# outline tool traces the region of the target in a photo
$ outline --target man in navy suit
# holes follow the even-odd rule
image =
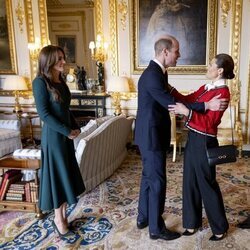
[[[166,153],[170,144],[171,130],[171,123],[168,109],[168,105],[175,103],[174,98],[170,95],[166,68],[176,66],[177,60],[180,56],[178,40],[171,36],[167,36],[156,41],[154,46],[155,54],[155,58],[149,64],[141,76],[138,83],[138,107],[135,130],[135,142],[139,147],[142,159],[143,166],[138,209],[137,226],[140,230],[149,226],[150,239],[158,239],[171,240],[181,237],[179,233],[168,230],[165,225],[162,215],[164,211],[166,192]],[[203,112],[207,109],[216,110],[221,109],[223,103],[217,99],[210,103],[198,103],[192,104],[189,108],[194,109],[199,112]]]

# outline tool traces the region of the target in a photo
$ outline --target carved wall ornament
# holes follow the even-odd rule
[[[118,35],[117,28],[117,7],[116,0],[109,0],[110,21],[110,56],[109,56],[111,63],[111,73],[113,76],[118,75],[118,67],[119,69],[118,60],[118,43],[117,39]]]
[[[24,10],[20,2],[21,1],[19,1],[17,6],[15,10],[16,15],[20,30],[21,33],[23,33],[23,25],[25,14],[24,15]]]
[[[222,18],[222,22],[224,26],[225,28],[227,24],[227,18],[229,10],[230,12],[231,6],[231,0],[221,0],[220,5],[222,13],[221,18]]]
[[[120,20],[122,25],[122,29],[125,30],[126,28],[126,21],[128,12],[128,8],[127,3],[123,0],[121,0],[119,4],[118,2],[118,11],[121,15]]]

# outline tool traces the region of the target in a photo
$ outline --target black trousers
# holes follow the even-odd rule
[[[213,234],[221,234],[228,230],[229,225],[226,216],[222,197],[220,189],[216,179],[216,166],[210,167],[207,162],[205,142],[208,147],[217,146],[218,142],[216,138],[207,136],[205,140],[205,136],[191,131],[189,131],[187,143],[185,148],[184,159],[183,188],[183,228],[198,228],[202,226],[202,202],[203,202],[209,223]]]
[[[149,232],[154,234],[158,234],[165,228],[165,224],[162,215],[164,211],[166,192],[166,152],[160,151],[152,151],[144,150],[140,148],[142,159],[143,167],[141,180],[139,201],[138,210],[138,221],[147,221],[149,225]]]

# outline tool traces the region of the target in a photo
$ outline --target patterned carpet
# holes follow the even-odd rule
[[[217,167],[217,178],[221,187],[225,203],[227,215],[230,225],[228,235],[222,242],[212,242],[207,239],[212,235],[204,212],[203,227],[198,233],[190,237],[183,236],[177,240],[167,242],[160,240],[153,241],[148,238],[148,229],[138,230],[135,223],[136,221],[139,186],[141,170],[141,165],[140,156],[131,150],[128,156],[120,168],[107,180],[92,191],[82,197],[77,205],[68,207],[67,212],[70,220],[75,229],[75,236],[63,239],[59,239],[53,230],[51,223],[54,214],[49,214],[45,219],[37,221],[32,213],[10,212],[4,212],[0,213],[0,249],[45,249],[49,250],[62,249],[87,249],[91,250],[106,249],[136,249],[140,250],[155,249],[193,250],[194,249],[234,249],[241,250],[250,249],[250,229],[243,230],[236,227],[237,223],[244,220],[250,210],[249,204],[246,202],[250,200],[249,193],[249,182],[250,176],[249,172],[250,160],[249,158],[238,159],[237,163],[224,165]],[[168,183],[164,217],[167,227],[171,229],[183,232],[181,217],[182,212],[181,210],[182,198],[181,194],[182,184],[182,157],[178,156],[176,164],[171,162],[171,157],[170,155],[167,164],[167,177]]]

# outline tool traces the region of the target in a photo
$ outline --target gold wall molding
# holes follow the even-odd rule
[[[34,29],[33,20],[32,3],[32,1],[30,0],[25,0],[24,3],[25,13],[27,29],[28,39],[28,43],[34,43],[35,41]]]
[[[221,17],[222,19],[223,26],[226,27],[227,23],[228,12],[230,11],[231,5],[231,0],[221,0],[220,3],[220,5],[222,13]]]
[[[124,31],[126,28],[126,22],[128,11],[128,7],[127,3],[123,0],[121,0],[118,4],[118,10],[121,15],[120,19],[122,28]]]
[[[234,0],[232,6],[232,17],[231,38],[231,42],[230,46],[231,54],[235,64],[234,72],[236,77],[232,80],[230,82],[231,93],[233,93],[232,100],[232,102],[239,105],[240,101],[240,87],[239,72],[240,52],[240,44],[241,34],[242,14],[242,0]]]
[[[51,8],[58,9],[75,8],[79,9],[80,8],[93,8],[94,4],[93,0],[86,1],[88,0],[82,1],[82,3],[76,4],[62,4],[60,1],[56,0],[47,0],[46,3],[47,7],[49,7],[49,9],[53,9]]]
[[[235,105],[236,109],[236,118],[235,125],[237,129],[239,137],[239,145],[241,148],[243,144],[242,125],[240,118],[240,113],[239,109],[240,105],[240,86],[241,84],[239,78],[239,73],[240,51],[241,30],[242,18],[242,0],[236,0],[232,2],[232,14],[231,35],[231,42],[230,46],[231,54],[235,64],[234,72],[235,74],[235,78],[229,81],[229,83],[231,94],[231,101],[232,105]]]
[[[118,54],[117,50],[118,50],[117,40],[118,36],[117,27],[117,7],[116,0],[109,0],[110,26],[110,52],[111,70],[111,75],[118,75]]]
[[[47,13],[46,2],[45,0],[39,0],[38,3],[39,13],[40,29],[40,33],[41,45],[43,46],[48,45],[49,42],[48,27]]]
[[[16,8],[15,11],[17,19],[19,26],[20,32],[23,33],[23,24],[25,16],[23,7],[22,6],[20,1],[19,0]]]
[[[102,0],[95,0],[94,3],[95,9],[94,7],[95,13],[95,28],[96,34],[99,34],[103,36],[103,25],[102,8]]]

